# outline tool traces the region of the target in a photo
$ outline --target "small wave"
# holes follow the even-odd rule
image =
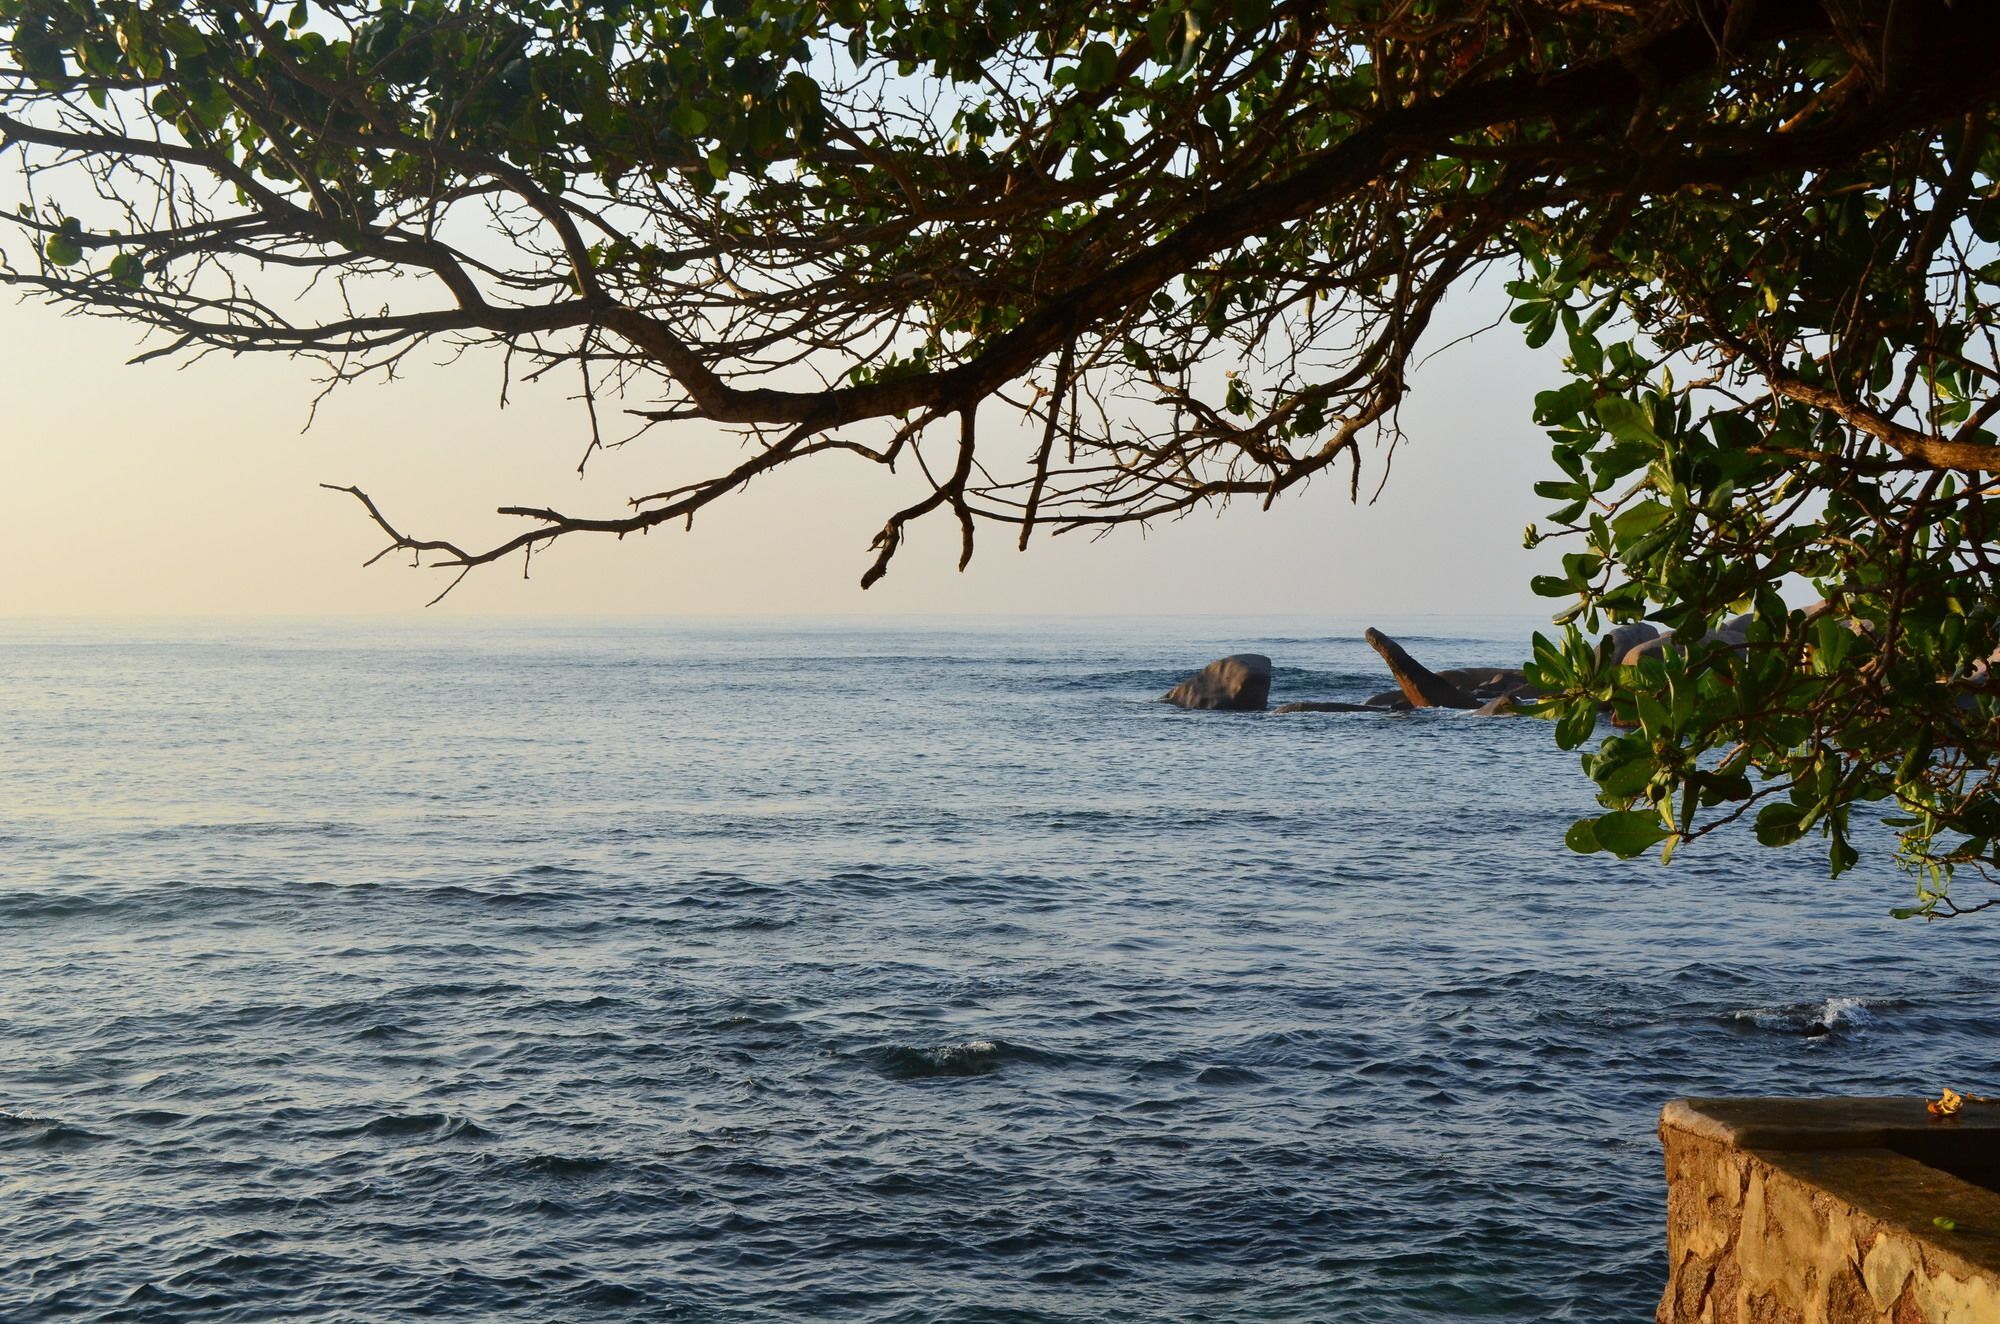
[[[1200,810],[1179,806],[1171,807],[1076,807],[1057,810],[1035,809],[1016,812],[1009,817],[1033,831],[1077,831],[1108,835],[1116,833],[1209,833],[1219,824],[1247,830],[1258,827],[1286,828],[1296,823],[1295,815],[1248,807],[1223,807]]]
[[[55,1119],[0,1110],[0,1132],[15,1131],[32,1128],[58,1125]]]
[[[539,1176],[557,1178],[572,1178],[590,1176],[613,1167],[613,1159],[595,1156],[538,1155],[518,1162],[519,1171]]]
[[[1132,1269],[1105,1261],[1084,1261],[1065,1267],[1038,1271],[1030,1275],[1032,1281],[1043,1284],[1071,1286],[1118,1282],[1130,1276]]]
[[[120,909],[120,903],[78,894],[61,894],[27,891],[0,894],[0,921],[62,920],[102,912],[108,913]]]
[[[492,890],[488,888],[455,884],[445,884],[430,888],[424,894],[426,899],[443,902],[469,901],[492,907],[557,908],[574,904],[574,895],[535,890]]]
[[[1202,665],[1198,663],[1188,667],[1177,669],[1131,668],[1078,673],[1052,680],[1050,689],[1081,691],[1117,690],[1148,690],[1156,693],[1163,693]]]
[[[0,1149],[45,1149],[62,1150],[86,1147],[110,1137],[51,1118],[0,1111]]]
[[[147,841],[173,840],[184,837],[203,838],[254,838],[303,836],[310,837],[342,837],[355,834],[358,830],[355,825],[336,821],[252,820],[236,822],[198,822],[158,826],[145,829],[136,834],[136,840]]]
[[[1874,1009],[1896,1005],[1895,1000],[1834,996],[1819,1002],[1806,1002],[1737,1009],[1727,1014],[1726,1020],[1764,1030],[1817,1037],[1870,1024],[1874,1019]]]
[[[655,1298],[640,1288],[620,1283],[604,1281],[590,1281],[565,1290],[560,1298],[574,1305],[607,1308],[628,1308],[656,1305]]]
[[[791,927],[797,923],[796,919],[784,916],[760,915],[740,918],[720,925],[721,929],[728,931],[753,932],[774,931]]]
[[[325,1133],[331,1137],[418,1138],[430,1140],[490,1138],[493,1134],[467,1117],[441,1113],[418,1113],[414,1114],[386,1114],[355,1126],[338,1129]]]
[[[961,1042],[926,1046],[895,1044],[869,1050],[863,1055],[880,1074],[892,1080],[910,1080],[980,1076],[994,1073],[1010,1062],[1046,1062],[1056,1060],[1058,1056],[995,1040],[973,1039]]]
[[[414,1033],[400,1025],[386,1022],[370,1026],[355,1033],[352,1038],[366,1042],[390,1042],[414,1037]]]
[[[514,877],[584,876],[588,874],[588,870],[571,866],[544,863],[524,867],[514,872]]]

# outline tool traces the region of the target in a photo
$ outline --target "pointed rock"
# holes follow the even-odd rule
[[[1433,673],[1414,660],[1394,640],[1370,627],[1363,637],[1386,662],[1400,689],[1413,707],[1443,707],[1461,709],[1475,709],[1482,705],[1457,686]]]

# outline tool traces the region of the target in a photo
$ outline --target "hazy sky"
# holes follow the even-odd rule
[[[414,613],[442,584],[439,571],[360,565],[384,543],[349,498],[318,489],[320,481],[360,484],[410,530],[472,542],[513,527],[491,513],[498,504],[547,504],[579,512],[618,512],[625,497],[660,487],[664,454],[701,443],[705,425],[665,431],[595,460],[583,481],[573,472],[587,433],[569,383],[514,391],[510,407],[499,409],[497,362],[419,363],[405,380],[338,390],[302,435],[315,387],[308,366],[265,357],[127,367],[139,330],[25,304],[0,306],[0,350],[10,405],[0,475],[14,501],[0,532],[0,615]],[[870,542],[896,496],[857,461],[782,473],[702,514],[691,534],[673,528],[623,542],[575,535],[537,559],[525,583],[518,562],[475,572],[436,612],[485,613],[1273,612],[1339,615],[1546,612],[1525,582],[1549,552],[1524,553],[1520,531],[1547,506],[1529,487],[1553,472],[1529,402],[1556,374],[1553,350],[1529,352],[1509,325],[1432,359],[1417,375],[1392,479],[1377,505],[1350,506],[1343,473],[1260,513],[1251,505],[1100,539],[1037,537],[1028,554],[1015,553],[1006,529],[988,531],[968,572],[956,573],[956,530],[947,519],[917,525],[884,582],[860,592]],[[1432,340],[1440,345],[1495,308],[1482,297]]]

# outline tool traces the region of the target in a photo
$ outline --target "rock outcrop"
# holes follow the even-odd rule
[[[1480,706],[1480,701],[1467,694],[1451,681],[1430,671],[1417,662],[1395,641],[1371,627],[1363,637],[1384,660],[1404,696],[1412,707],[1443,707],[1461,709],[1474,709]]]
[[[1484,716],[1514,715],[1542,693],[1528,681],[1521,667],[1466,667],[1430,671],[1392,639],[1371,627],[1363,637],[1387,664],[1399,688],[1369,696],[1362,702],[1294,701],[1277,708],[1276,713],[1404,712],[1416,708],[1453,708]],[[1256,654],[1223,659],[1169,693],[1166,700],[1192,708],[1262,708],[1268,695],[1269,660]],[[1596,650],[1599,659],[1616,658],[1626,666],[1685,647],[1681,633],[1664,634],[1650,622],[1639,622],[1614,628],[1599,639]],[[1745,651],[1755,615],[1743,613],[1704,633],[1703,640]],[[1988,691],[2000,669],[2000,649],[1994,656],[1951,682],[1968,691]],[[1242,663],[1261,665],[1264,688],[1243,684],[1228,667]],[[1823,602],[1804,609],[1809,620],[1831,609]],[[1867,626],[1848,619],[1847,628],[1865,634]]]
[[[1449,669],[1435,673],[1441,678],[1449,681],[1469,696],[1475,697],[1518,688],[1527,683],[1521,668],[1484,667]]]
[[[1261,654],[1236,654],[1216,660],[1175,686],[1162,697],[1164,702],[1191,709],[1239,711],[1261,711],[1267,707],[1272,677],[1271,659]]]

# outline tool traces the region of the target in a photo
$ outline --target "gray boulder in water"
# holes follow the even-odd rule
[[[1241,711],[1261,711],[1267,707],[1272,677],[1272,664],[1267,656],[1256,654],[1236,654],[1216,660],[1163,695],[1164,702],[1191,709]]]
[[[1608,633],[1599,641],[1597,654],[1600,659],[1607,658],[1623,661],[1634,649],[1659,637],[1661,631],[1649,622],[1638,622],[1617,627]]]
[[[1629,649],[1621,658],[1622,665],[1635,666],[1647,658],[1683,651],[1682,636],[1677,633],[1659,635]],[[1741,652],[1747,646],[1747,623],[1753,618],[1744,616],[1731,619],[1717,629],[1705,632],[1701,637],[1703,643],[1722,643]]]
[[[1523,670],[1519,668],[1495,667],[1443,669],[1435,673],[1437,677],[1449,682],[1471,698],[1485,700],[1502,693],[1510,693],[1527,685]]]

